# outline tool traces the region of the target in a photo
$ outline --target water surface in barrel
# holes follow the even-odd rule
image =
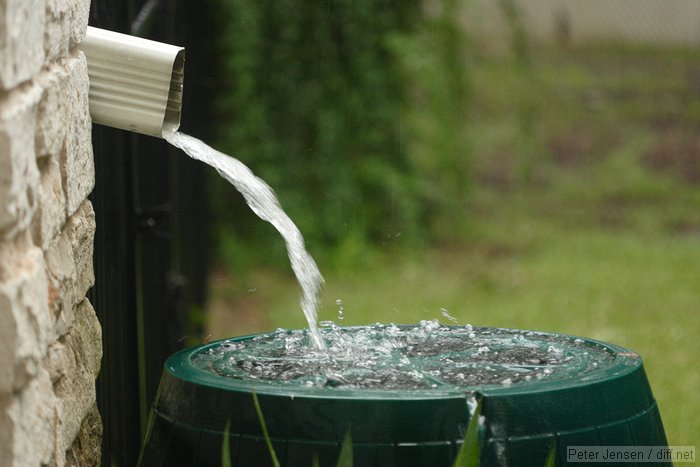
[[[465,326],[444,326],[434,320],[413,326],[379,325],[341,328],[331,323],[320,331],[327,350],[319,351],[310,346],[308,330],[281,330],[253,337],[225,340],[196,354],[193,361],[197,367],[223,377],[256,382],[264,384],[319,388],[391,390],[402,389],[414,391],[459,390],[476,386],[526,384],[543,380],[551,381],[580,376],[611,364],[615,357],[614,352],[602,345],[568,336],[536,332]]]

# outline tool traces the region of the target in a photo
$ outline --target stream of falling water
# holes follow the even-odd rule
[[[200,140],[180,132],[175,131],[162,134],[164,139],[193,158],[209,165],[217,170],[221,176],[234,186],[244,197],[248,205],[257,216],[273,225],[284,239],[293,271],[301,287],[301,307],[309,326],[312,343],[317,349],[324,349],[325,345],[318,330],[317,321],[317,311],[323,279],[315,262],[306,249],[302,235],[294,223],[283,210],[270,186],[254,174],[248,167],[238,160],[212,148]]]

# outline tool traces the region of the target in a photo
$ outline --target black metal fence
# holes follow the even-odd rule
[[[89,294],[102,326],[104,355],[101,372],[97,382],[98,404],[104,425],[103,465],[132,466],[136,463],[149,409],[157,388],[164,360],[196,332],[189,321],[192,310],[204,303],[209,239],[206,227],[206,168],[168,146],[164,141],[96,125],[93,129],[96,183],[91,199],[96,213],[95,266],[96,284]],[[187,47],[182,127],[185,132],[207,138],[213,85],[216,80],[208,34],[209,2],[180,0],[92,0],[90,25]]]

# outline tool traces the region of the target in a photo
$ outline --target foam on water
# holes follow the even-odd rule
[[[200,140],[180,132],[167,132],[162,136],[171,144],[179,148],[191,157],[207,164],[214,168],[243,195],[249,207],[262,219],[272,224],[282,236],[285,242],[292,268],[302,290],[301,307],[309,326],[312,345],[319,349],[324,349],[324,343],[320,336],[317,325],[317,311],[323,278],[315,262],[305,248],[303,237],[294,223],[282,209],[272,188],[241,162],[234,158],[212,148]]]
[[[248,339],[231,339],[219,342],[196,355],[193,365],[223,377],[265,384],[310,388],[355,389],[429,391],[461,391],[474,386],[494,385],[506,387],[516,384],[531,384],[541,380],[554,380],[579,376],[611,363],[615,356],[605,349],[564,336],[541,333],[466,326],[443,326],[436,320],[422,322],[417,326],[375,325],[360,327],[341,328],[331,322],[324,322],[321,335],[327,347],[323,352],[309,349],[307,331],[280,330]]]

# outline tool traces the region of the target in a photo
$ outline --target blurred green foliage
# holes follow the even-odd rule
[[[468,185],[468,158],[464,152],[465,135],[460,131],[466,109],[467,86],[463,42],[455,18],[456,0],[446,0],[440,12],[427,14],[418,0],[335,0],[303,2],[292,0],[215,0],[220,3],[219,43],[223,77],[217,102],[219,113],[217,146],[246,163],[275,190],[284,208],[301,230],[313,253],[352,259],[374,246],[390,242],[414,243],[431,239],[431,226],[449,214],[451,200],[466,193]],[[223,181],[213,180],[223,262],[244,266],[285,257],[281,242],[269,226],[253,218],[241,200]]]
[[[403,85],[407,87],[409,96],[401,115],[401,122],[404,129],[403,142],[410,162],[418,200],[422,210],[421,225],[427,241],[445,240],[460,222],[459,214],[471,187],[471,150],[468,120],[468,112],[471,96],[470,78],[467,65],[468,52],[470,47],[464,28],[459,19],[464,2],[457,0],[445,0],[432,4],[434,11],[426,11],[409,34],[391,36],[392,49],[399,59]]]

